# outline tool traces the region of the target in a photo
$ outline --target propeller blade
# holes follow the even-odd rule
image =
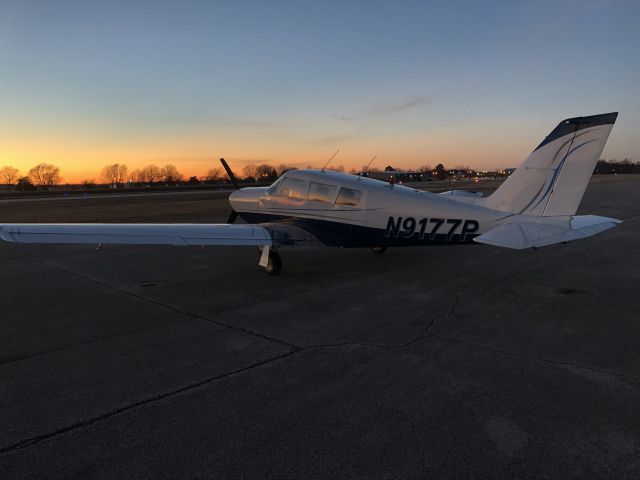
[[[232,171],[224,158],[220,158],[220,161],[236,190],[237,189],[238,191],[239,187],[237,181]]]
[[[235,221],[237,217],[237,212],[234,210],[232,210],[228,218],[227,223],[228,224],[233,224]]]

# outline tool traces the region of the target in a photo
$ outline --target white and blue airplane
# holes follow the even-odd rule
[[[0,239],[10,242],[33,243],[133,244],[190,246],[195,245],[240,245],[257,246],[261,252],[259,264],[270,274],[278,274],[282,266],[278,249],[285,246],[318,245],[341,247],[367,247],[380,254],[388,247],[437,245],[484,244],[514,249],[535,248],[588,237],[613,227],[622,221],[616,219],[590,215],[575,215],[595,166],[602,152],[617,117],[617,112],[563,120],[538,146],[515,172],[491,196],[483,197],[474,193],[458,190],[435,194],[358,176],[324,170],[295,170],[286,172],[270,186],[237,189],[229,198],[233,210],[228,224],[0,224]],[[221,160],[234,185],[238,186],[226,162]],[[247,224],[232,224],[239,215]]]

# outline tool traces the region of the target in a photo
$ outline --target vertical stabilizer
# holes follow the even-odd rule
[[[525,161],[483,204],[488,207],[519,214],[537,216],[554,216],[575,214],[596,164],[599,159],[618,114],[616,112],[585,117],[577,117],[562,121],[542,142]]]

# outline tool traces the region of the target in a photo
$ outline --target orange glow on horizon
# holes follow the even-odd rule
[[[321,168],[338,146],[341,150],[328,168],[342,165],[347,170],[354,168],[359,170],[368,163],[374,154],[379,155],[372,166],[382,169],[388,165],[401,169],[417,169],[424,165],[436,166],[439,162],[450,168],[459,165],[466,165],[476,169],[490,169],[516,167],[528,154],[526,143],[531,143],[529,139],[513,140],[508,144],[488,137],[484,129],[476,129],[472,135],[462,135],[459,128],[400,138],[356,138],[342,145],[311,145],[293,142],[282,134],[264,138],[255,138],[249,133],[244,135],[236,134],[223,141],[195,136],[176,138],[145,139],[134,142],[97,141],[93,144],[78,137],[71,139],[62,137],[37,139],[20,137],[0,138],[4,147],[0,153],[0,166],[9,165],[19,169],[21,176],[25,176],[32,167],[40,163],[49,163],[60,167],[63,182],[78,183],[87,180],[99,182],[102,168],[106,165],[118,163],[127,165],[129,172],[153,164],[161,167],[167,164],[174,164],[186,179],[191,176],[203,177],[208,169],[220,167],[218,160],[223,155],[235,172],[241,173],[244,165],[251,163],[267,163],[275,167],[282,164],[299,168],[310,166]],[[493,126],[494,133],[498,133],[501,128]],[[250,145],[243,138],[253,138]]]

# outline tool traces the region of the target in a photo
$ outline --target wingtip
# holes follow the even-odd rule
[[[14,242],[15,240],[11,235],[7,228],[6,229],[7,225],[0,224],[0,240],[2,240],[8,242]]]

